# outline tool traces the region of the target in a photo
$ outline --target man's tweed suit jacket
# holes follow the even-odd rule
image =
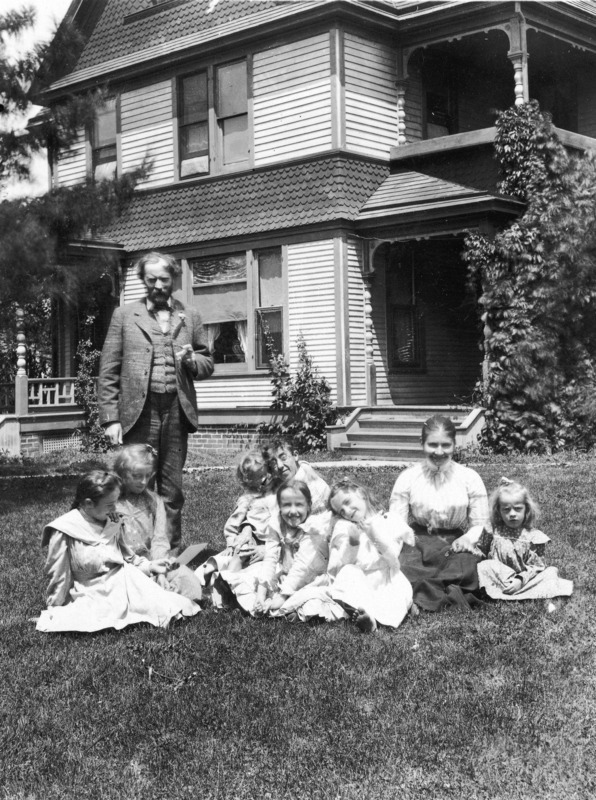
[[[139,417],[148,396],[153,352],[153,331],[158,323],[149,312],[144,299],[118,308],[114,311],[103,348],[100,361],[98,389],[99,423],[103,425],[120,421],[124,435],[131,429]],[[206,379],[212,374],[214,367],[212,357],[207,347],[204,330],[198,311],[172,298],[171,328],[174,350],[178,352],[184,345],[191,344],[198,373],[192,375],[189,369],[177,364],[176,371],[178,396],[190,430],[196,430],[198,423],[196,396],[193,381]]]

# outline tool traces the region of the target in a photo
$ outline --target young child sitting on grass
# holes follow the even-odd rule
[[[491,598],[505,600],[544,599],[572,595],[573,582],[559,577],[557,568],[546,566],[543,556],[546,544],[551,541],[544,533],[534,527],[537,517],[537,506],[524,486],[503,477],[490,499],[490,517],[491,525],[484,528],[477,544],[478,551],[488,559],[477,564],[479,583]]]
[[[114,460],[114,470],[122,482],[122,492],[118,501],[116,508],[122,519],[124,527],[124,541],[136,555],[153,560],[165,560],[168,566],[164,574],[155,575],[155,579],[162,588],[176,592],[198,603],[202,597],[202,589],[200,581],[193,571],[186,566],[179,564],[175,558],[170,558],[170,545],[167,534],[165,507],[162,498],[148,487],[155,474],[157,459],[155,451],[149,444],[133,444],[123,447]]]
[[[240,606],[251,615],[259,616],[268,612],[271,606],[271,601],[277,593],[280,582],[290,569],[297,551],[306,534],[305,524],[310,514],[311,506],[311,494],[305,483],[292,479],[280,485],[276,494],[278,514],[272,517],[267,528],[264,557],[263,561],[239,572],[222,571],[221,576],[235,595]]]
[[[210,558],[196,570],[196,574],[203,585],[215,587],[212,591],[212,600],[215,607],[220,607],[224,602],[225,591],[222,595],[216,581],[217,574],[223,570],[234,572],[252,567],[263,559],[265,550],[265,537],[267,528],[276,504],[275,489],[278,481],[273,469],[260,451],[250,450],[242,455],[237,467],[237,477],[244,491],[238,498],[234,509],[224,526],[225,549]]]
[[[150,560],[134,554],[123,538],[123,525],[115,510],[121,489],[121,479],[114,473],[95,470],[84,475],[78,483],[72,510],[44,527],[42,542],[48,549],[45,571],[50,580],[46,595],[48,609],[41,612],[36,628],[43,632],[76,631],[92,632],[107,628],[120,629],[134,623],[147,622],[155,626],[166,627],[172,618],[196,615],[201,607],[189,599],[160,587],[150,576],[164,574],[168,567],[167,559]]]

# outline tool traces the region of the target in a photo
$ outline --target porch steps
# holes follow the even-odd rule
[[[420,442],[420,434],[423,422],[435,413],[450,417],[460,429],[471,413],[471,408],[447,406],[394,406],[392,407],[375,407],[362,409],[352,415],[345,429],[344,441],[339,442],[339,449],[345,457],[356,459],[411,461],[419,460],[423,457]]]

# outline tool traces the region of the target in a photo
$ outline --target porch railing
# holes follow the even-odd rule
[[[76,405],[75,400],[75,382],[74,378],[54,378],[50,379],[28,379],[28,405],[30,410],[37,410],[45,408],[52,408]]]

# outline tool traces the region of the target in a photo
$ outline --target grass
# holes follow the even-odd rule
[[[43,800],[58,798],[209,798],[243,800],[337,800],[434,798],[584,800],[596,793],[596,557],[594,544],[593,461],[563,466],[506,462],[478,467],[489,489],[503,473],[526,483],[543,508],[542,526],[553,539],[548,559],[575,582],[575,594],[553,614],[546,614],[543,602],[494,603],[470,613],[423,614],[398,628],[363,637],[350,625],[292,625],[282,621],[249,619],[236,612],[206,612],[163,631],[141,626],[91,635],[37,633],[27,618],[36,615],[44,602],[43,554],[39,546],[41,526],[69,507],[74,483],[70,478],[0,480],[0,569],[0,669],[3,677],[0,698],[0,799]],[[238,490],[231,473],[216,471],[186,477],[185,540],[222,544],[221,529]],[[321,468],[328,480],[352,473],[386,499],[396,476],[393,468],[357,469],[348,463],[341,468]]]

